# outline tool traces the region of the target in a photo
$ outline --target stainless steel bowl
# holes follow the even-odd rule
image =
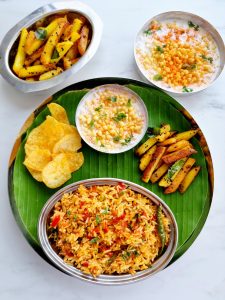
[[[220,35],[216,29],[207,21],[201,17],[197,15],[191,13],[179,11],[170,11],[168,12],[162,13],[155,16],[148,20],[143,26],[138,33],[135,40],[134,47],[134,55],[137,67],[140,74],[143,79],[149,83],[158,87],[163,90],[175,95],[186,95],[196,93],[205,89],[211,85],[218,78],[222,71],[224,67],[225,61],[225,48],[224,43]],[[148,27],[151,21],[156,20],[160,22],[168,20],[174,20],[187,21],[185,22],[191,21],[196,24],[197,24],[202,28],[208,33],[210,34],[214,41],[218,49],[219,55],[220,56],[219,61],[219,67],[217,71],[216,75],[212,81],[207,85],[205,85],[198,89],[188,93],[178,92],[180,91],[175,91],[170,88],[163,87],[155,81],[149,79],[143,69],[138,59],[136,51],[136,46],[139,38]]]
[[[150,191],[136,184],[125,180],[112,178],[95,178],[80,181],[67,186],[61,189],[57,192],[47,201],[40,214],[38,226],[38,235],[41,246],[46,255],[56,267],[69,275],[92,283],[106,285],[121,285],[131,283],[150,277],[166,267],[174,255],[177,246],[178,236],[178,230],[175,218],[171,210],[160,198]],[[79,186],[81,184],[87,187],[95,185],[109,185],[114,186],[121,182],[124,183],[131,189],[136,192],[140,193],[148,198],[157,205],[161,205],[164,213],[170,220],[170,227],[171,231],[169,244],[166,250],[162,256],[154,262],[152,267],[144,271],[140,271],[133,275],[101,275],[95,278],[90,275],[84,273],[72,266],[66,264],[61,257],[58,256],[51,246],[48,239],[46,230],[47,226],[47,220],[50,213],[56,202],[62,198],[63,194],[75,191]]]
[[[98,151],[111,154],[115,154],[124,152],[129,150],[135,147],[141,140],[144,136],[147,130],[148,126],[148,112],[144,102],[135,92],[128,88],[124,86],[116,84],[107,84],[96,87],[92,89],[83,97],[79,103],[76,111],[75,120],[78,132],[82,138],[89,146]],[[85,104],[93,98],[97,93],[101,93],[105,91],[105,90],[109,90],[115,92],[115,94],[124,94],[129,97],[134,99],[141,112],[143,116],[144,122],[142,130],[140,134],[132,141],[129,144],[118,149],[114,149],[110,150],[105,147],[101,147],[96,145],[97,144],[92,143],[86,138],[79,120],[79,116],[85,114],[83,110]]]
[[[97,14],[87,5],[78,1],[64,1],[60,2],[53,2],[39,8],[23,19],[7,32],[1,43],[0,48],[0,62],[1,74],[5,79],[7,81],[17,89],[22,91],[26,93],[47,90],[66,81],[66,79],[76,73],[93,57],[97,50],[101,40],[103,25],[101,20]],[[43,81],[37,82],[31,82],[23,80],[17,77],[12,71],[9,65],[9,57],[10,51],[12,47],[19,35],[22,28],[28,28],[41,18],[46,17],[53,14],[61,12],[66,12],[68,11],[75,12],[79,13],[85,17],[90,23],[92,27],[92,38],[89,46],[87,50],[84,55],[80,58],[78,62],[69,69],[63,72],[59,75],[51,79]]]

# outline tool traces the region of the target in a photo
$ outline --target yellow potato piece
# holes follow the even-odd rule
[[[25,55],[26,57],[25,51],[24,49],[28,33],[27,29],[23,28],[21,32],[19,43],[18,49],[17,52],[14,62],[13,67],[13,71],[18,75],[20,71],[23,67],[25,60]]]
[[[82,152],[68,152],[66,153],[65,153],[69,163],[70,167],[70,171],[73,172],[77,171],[83,164],[84,162],[84,157]]]
[[[53,148],[56,142],[58,142],[64,135],[64,130],[62,126],[63,123],[58,122],[56,119],[50,116],[47,116],[46,120],[40,125],[32,130],[29,135],[27,139],[27,145],[31,146],[35,145],[39,147],[40,148],[47,149],[51,151],[52,151]]]
[[[45,166],[51,161],[52,156],[50,151],[46,149],[38,149],[33,151],[32,151],[29,156],[26,156],[24,163],[24,165],[28,168],[30,168],[36,171],[42,171]]]
[[[60,186],[65,183],[65,182],[71,178],[71,173],[70,164],[68,161],[66,154],[62,153],[59,154],[53,158],[53,160],[46,165],[42,172],[42,178],[45,185],[50,188],[56,188]]]
[[[53,118],[54,118],[58,121],[66,124],[69,124],[69,122],[66,111],[62,106],[56,103],[51,103],[47,105]]]
[[[42,182],[42,172],[40,171],[33,170],[32,168],[28,168],[27,166],[28,171],[29,171],[33,178],[39,182]]]
[[[57,69],[48,71],[48,72],[41,74],[39,78],[39,81],[46,80],[53,78],[53,77],[58,75],[62,73],[63,71],[63,69],[59,67]]]
[[[74,152],[80,149],[81,147],[81,139],[79,135],[75,135],[74,133],[72,134],[70,134],[66,135],[56,143],[53,149],[53,153]]]

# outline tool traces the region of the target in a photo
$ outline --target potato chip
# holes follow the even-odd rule
[[[64,135],[64,130],[62,126],[60,125],[63,124],[59,122],[52,117],[51,116],[47,116],[46,120],[40,125],[32,130],[28,136],[26,144],[30,146],[36,145],[40,148],[47,149],[51,151],[56,142],[61,139]]]
[[[80,135],[79,134],[75,126],[66,124],[65,123],[61,123],[61,125],[64,131],[64,135],[68,134],[72,134],[72,133],[76,134]]]
[[[38,149],[31,152],[30,155],[25,157],[24,165],[28,168],[30,168],[36,171],[42,171],[45,166],[50,162],[52,158],[51,153],[48,149]]]
[[[25,153],[28,157],[34,150],[40,149],[40,147],[36,145],[32,144],[27,144],[26,142],[24,149],[25,147]]]
[[[40,182],[42,182],[42,172],[40,171],[33,170],[32,168],[28,168],[27,166],[27,168],[34,179]]]
[[[65,183],[65,182],[71,178],[70,164],[69,163],[67,157],[64,153],[59,154],[53,158],[53,160],[46,165],[42,172],[42,177],[43,181],[47,187],[52,188],[56,188],[60,186]]]
[[[58,121],[66,124],[69,124],[69,122],[66,111],[63,107],[56,103],[51,103],[47,105],[49,109],[52,116],[53,117]]]
[[[80,136],[78,139],[77,135],[73,134],[70,134],[66,135],[56,143],[53,149],[53,153],[73,152],[74,152],[80,149],[81,147],[81,141]]]
[[[73,152],[68,152],[66,153],[65,153],[69,163],[70,167],[70,171],[73,172],[77,170],[83,165],[84,161],[84,157],[82,152],[75,153]]]

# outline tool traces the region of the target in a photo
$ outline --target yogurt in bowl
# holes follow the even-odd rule
[[[139,69],[144,77],[153,84],[167,91],[175,93],[187,93],[196,92],[202,90],[211,84],[220,74],[224,65],[224,47],[222,39],[214,28],[208,22],[201,18],[190,13],[178,12],[167,12],[159,15],[151,19],[146,23],[138,34],[135,43],[135,58]]]
[[[90,146],[96,150],[107,153],[121,153],[129,150],[139,143],[146,131],[148,126],[148,113],[144,103],[138,95],[126,87],[115,84],[107,84],[93,89],[85,95],[78,105],[76,113],[76,126],[83,140]]]

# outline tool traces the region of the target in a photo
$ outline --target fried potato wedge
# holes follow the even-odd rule
[[[51,64],[57,64],[63,57],[72,46],[74,44],[70,41],[63,41],[65,42],[61,42],[56,45],[55,50],[57,54],[58,57],[54,58],[51,58],[50,63]]]
[[[164,164],[160,166],[152,175],[150,179],[151,182],[154,183],[158,181],[168,170],[170,166],[171,165]]]
[[[181,149],[188,146],[192,147],[191,146],[191,145],[189,141],[185,140],[181,140],[177,142],[176,142],[168,147],[167,150],[167,152],[173,152]]]
[[[20,71],[23,67],[25,60],[25,58],[26,54],[24,48],[25,50],[25,45],[28,34],[28,33],[27,29],[23,28],[21,32],[20,38],[19,40],[19,44],[13,65],[13,71],[18,75]]]
[[[70,169],[70,170],[72,173],[76,171],[83,165],[84,161],[84,157],[82,152],[75,152],[77,153],[71,152],[67,152],[65,153],[69,163]]]
[[[176,139],[172,137],[170,138],[168,138],[162,142],[161,142],[157,145],[162,146],[166,146],[176,143]]]
[[[195,166],[197,167],[193,167],[187,174],[184,178],[179,187],[179,192],[183,194],[189,187],[194,180],[198,174],[201,168],[200,166]]]
[[[26,58],[24,64],[26,67],[30,66],[33,62],[37,61],[40,57],[44,48],[43,46],[37,50],[31,55]]]
[[[154,145],[155,145],[157,141],[155,137],[150,137],[149,139],[136,149],[135,154],[136,152],[136,155],[140,156],[142,155],[149,149]]]
[[[69,122],[66,111],[62,106],[56,103],[51,103],[47,105],[48,108],[53,118],[54,118],[59,122],[66,123],[64,124],[69,124]],[[72,133],[72,128],[71,131]]]
[[[34,31],[30,30],[28,33],[24,47],[25,54],[26,53],[28,53],[26,52],[30,50],[29,49],[32,45],[36,38],[35,33]]]
[[[66,28],[67,22],[66,18],[63,19],[65,20],[60,21],[58,24],[56,28],[49,37],[46,43],[43,51],[41,55],[41,63],[46,66],[47,66],[50,64],[52,55],[54,50],[54,49],[59,41],[61,36],[63,33],[65,26]]]
[[[80,39],[78,41],[78,50],[81,56],[84,55],[84,54],[86,50],[88,45],[88,41],[89,29],[86,25],[84,25],[81,30]]]
[[[184,140],[188,140],[190,139],[198,133],[199,129],[194,129],[192,130],[191,130],[179,133],[174,136],[175,137],[177,141]]]
[[[63,72],[62,68],[58,67],[56,69],[49,71],[40,75],[39,79],[40,81],[45,80],[51,79],[53,77],[58,75]]]
[[[163,155],[166,149],[165,147],[157,147],[156,151],[154,153],[150,162],[146,168],[145,169],[142,177],[142,181],[146,182],[145,183],[149,182],[150,179],[160,159]]]
[[[75,43],[80,37],[82,37],[82,33],[83,35],[85,34],[81,32],[81,34],[79,34],[79,32],[83,23],[80,19],[76,18],[75,18],[73,22],[71,30],[71,34],[70,38],[71,42]],[[89,33],[89,28],[88,31]],[[88,37],[88,34],[87,35]]]
[[[179,150],[166,155],[162,157],[164,163],[169,164],[174,163],[174,162],[179,160],[183,158],[191,155],[196,153],[198,152],[194,149],[188,146]]]
[[[35,150],[34,150],[29,154],[30,155],[25,157],[24,165],[27,167],[36,171],[42,171],[45,166],[50,162],[52,158],[51,153],[48,149],[37,149]]]
[[[46,35],[45,39],[40,39],[36,38],[30,46],[26,53],[29,55],[31,55],[42,46],[52,33],[57,27],[58,25],[62,20],[63,19],[64,21],[64,18],[60,18],[53,20],[47,27],[43,28],[45,31],[45,35]]]
[[[188,158],[184,165],[174,179],[170,185],[164,191],[165,195],[166,194],[174,193],[178,188],[181,183],[194,164],[195,163],[195,159],[193,158]]]
[[[66,135],[56,143],[53,149],[53,153],[55,154],[56,153],[70,152],[74,152],[80,149],[82,145],[81,144],[81,140],[80,136],[73,134],[69,134],[67,135]]]
[[[152,156],[156,150],[157,146],[156,148],[156,145],[155,145],[149,149],[141,158],[140,160],[139,169],[142,171],[144,171],[147,166],[151,160],[152,158]]]
[[[46,72],[52,69],[53,68],[42,65],[34,65],[36,66],[31,66],[20,69],[19,74],[18,72],[18,76],[21,78],[24,78],[36,76],[41,75],[41,74]]]
[[[165,141],[169,136],[170,138],[170,132],[165,132],[161,133],[161,134],[156,136],[155,139],[156,137],[157,142],[161,142]]]
[[[181,159],[177,161],[172,165],[170,166],[166,175],[160,180],[159,185],[159,186],[164,187],[168,187],[172,182],[175,178],[181,169],[184,165],[187,160],[187,156],[186,158]]]
[[[44,184],[48,187],[53,189],[59,187],[71,178],[70,164],[68,161],[66,154],[62,153],[59,154],[53,158],[53,160],[48,163],[42,171],[42,177]]]

